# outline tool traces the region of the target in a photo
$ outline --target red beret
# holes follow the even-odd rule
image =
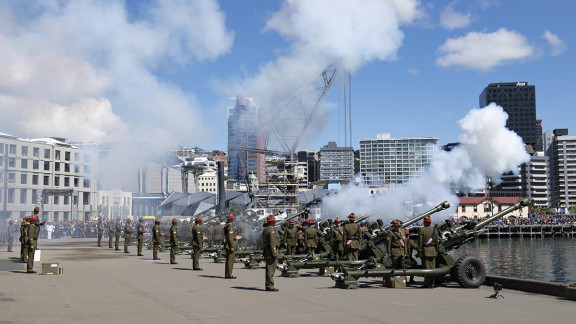
[[[355,220],[356,219],[356,215],[353,213],[352,213],[347,217],[351,220]]]
[[[160,223],[160,220],[158,219],[155,220],[156,223]]]
[[[302,225],[298,225],[297,228],[303,228]]]
[[[290,219],[289,224],[294,224],[294,222],[295,221],[291,220]]]
[[[409,233],[409,231],[404,231],[406,232],[404,233],[408,235]]]
[[[312,220],[308,220],[307,223],[308,224],[313,224],[313,221]]]
[[[275,221],[275,217],[273,216],[268,216],[267,219],[268,223],[270,221]]]
[[[203,220],[199,217],[197,217],[196,216],[195,221],[201,221]]]
[[[427,217],[424,217],[424,221],[427,222],[431,222],[431,218],[429,216],[425,216]]]
[[[337,223],[337,222],[341,222],[343,221],[338,218],[336,218],[334,222]]]
[[[234,215],[230,214],[226,216],[226,219],[233,219],[234,217]]]
[[[401,222],[399,221],[394,221],[394,225],[401,225]]]

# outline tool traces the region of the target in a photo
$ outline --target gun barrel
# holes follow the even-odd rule
[[[487,219],[476,224],[474,230],[477,231],[481,229],[493,221],[502,217],[509,213],[522,208],[523,207],[528,206],[529,202],[528,198],[523,198],[510,207],[488,218]]]
[[[370,215],[366,215],[359,218],[355,220],[354,219],[354,223],[359,223],[372,216],[371,213]]]
[[[401,225],[401,228],[405,228],[415,223],[432,214],[446,209],[450,207],[450,204],[446,201],[443,202],[432,209],[418,216],[407,221]]]

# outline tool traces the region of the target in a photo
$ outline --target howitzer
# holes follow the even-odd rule
[[[452,279],[458,283],[461,287],[468,288],[477,288],[483,283],[486,276],[485,266],[480,258],[470,254],[462,256],[455,261],[447,252],[456,249],[462,245],[475,239],[485,226],[491,222],[523,207],[528,206],[528,199],[523,198],[510,207],[478,223],[471,222],[464,225],[454,226],[453,221],[449,220],[434,226],[438,232],[439,244],[438,255],[436,259],[436,269],[370,269],[358,271],[344,269],[343,273],[335,273],[331,275],[337,287],[348,288],[357,288],[358,284],[357,280],[361,277],[376,277],[388,279],[395,276],[443,276],[451,273]]]
[[[333,266],[343,268],[357,268],[367,262],[367,260],[381,260],[383,256],[380,246],[385,243],[388,232],[392,230],[393,225],[384,226],[383,221],[379,220],[376,222],[377,226],[372,226],[372,231],[363,231],[363,241],[359,252],[360,260],[355,262],[347,261],[323,260],[287,260],[286,264],[278,265],[277,268],[282,272],[283,276],[292,278],[298,276],[298,270],[303,268],[306,269],[320,268],[320,273],[323,274],[323,269],[328,266]],[[445,201],[434,208],[422,214],[407,221],[401,225],[401,228],[405,228],[436,212],[441,211],[450,207],[449,203]],[[369,215],[358,218],[355,222],[359,223],[372,215]],[[326,243],[329,250],[326,252],[331,252],[330,245]]]

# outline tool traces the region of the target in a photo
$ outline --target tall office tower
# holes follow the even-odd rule
[[[346,181],[353,181],[354,177],[354,153],[352,147],[338,147],[335,142],[330,142],[320,149],[320,180],[327,180],[336,179]]]
[[[549,207],[550,182],[549,173],[549,157],[545,156],[543,152],[536,152],[530,156],[530,162],[521,165],[522,188],[523,196],[527,196],[532,201],[536,207]]]
[[[257,151],[266,149],[266,133],[260,126],[262,119],[262,110],[252,98],[247,98],[238,96],[234,107],[230,107],[228,111],[228,140],[229,178],[237,180],[246,180],[250,174],[255,175],[259,182],[266,182],[265,165],[265,154]]]
[[[515,132],[523,139],[524,143],[530,145],[537,151],[543,151],[541,120],[536,120],[536,106],[535,85],[530,85],[526,82],[508,82],[506,83],[491,83],[483,90],[479,97],[480,107],[484,107],[493,102],[502,107],[509,117],[506,126],[511,130]]]
[[[319,166],[318,155],[316,151],[307,151],[303,150],[297,152],[297,158],[298,162],[306,162],[307,166],[307,182],[310,183],[318,181],[319,177]]]
[[[568,129],[554,129],[552,137],[552,141],[548,150],[550,161],[551,195],[550,207],[566,209],[572,206],[572,204],[576,204],[576,180],[573,175],[576,174],[576,136],[568,136]]]
[[[393,183],[406,183],[412,178],[420,174],[423,166],[429,164],[433,153],[436,149],[437,138],[426,137],[404,138],[391,138],[389,133],[378,134],[376,139],[360,139],[360,171],[366,185],[373,187],[379,187]]]

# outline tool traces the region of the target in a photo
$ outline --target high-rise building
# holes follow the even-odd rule
[[[319,166],[318,155],[316,151],[301,150],[297,152],[297,158],[298,162],[305,162],[307,166],[307,182],[312,183],[318,181],[319,177]]]
[[[255,175],[259,182],[266,182],[265,163],[265,154],[258,151],[266,149],[266,134],[260,125],[262,121],[262,110],[252,98],[247,98],[238,96],[234,107],[230,107],[228,111],[228,162],[229,170],[228,175],[230,179],[239,180],[246,180],[250,174]]]
[[[552,137],[552,141],[547,152],[550,160],[551,195],[550,196],[550,206],[555,208],[566,209],[576,204],[576,177],[573,175],[576,174],[576,136],[568,136],[568,129],[554,129]]]
[[[542,138],[542,130],[541,121],[536,118],[536,104],[535,85],[530,85],[526,82],[507,82],[505,83],[491,83],[483,90],[479,97],[480,107],[484,107],[493,102],[502,107],[509,117],[506,126],[511,130],[515,132],[523,139],[524,143],[532,146],[537,151],[543,151]]]
[[[523,195],[528,197],[533,202],[535,207],[549,207],[550,182],[549,173],[549,157],[545,156],[543,152],[535,152],[530,158],[530,162],[521,165],[522,187]]]
[[[354,177],[354,153],[352,147],[338,147],[335,142],[330,142],[320,149],[320,181],[337,179],[343,181],[353,181]]]
[[[427,137],[401,138],[391,138],[389,133],[378,134],[376,139],[360,139],[360,172],[366,185],[373,187],[379,187],[394,183],[405,183],[417,175],[421,174],[422,167],[429,164],[433,153],[436,149],[437,138]]]

